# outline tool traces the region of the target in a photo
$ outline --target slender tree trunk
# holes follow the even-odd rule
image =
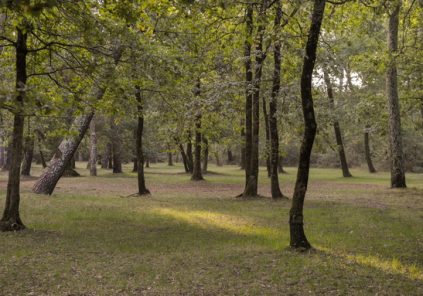
[[[178,147],[180,151],[183,162],[184,168],[186,173],[189,173],[190,171],[188,158],[186,154],[183,145],[180,143],[179,139],[175,139],[175,143],[176,142]]]
[[[195,119],[195,147],[194,162],[193,171],[191,179],[192,180],[196,181],[203,180],[201,165],[201,144],[202,140],[201,127],[201,123],[202,117],[200,111],[196,111],[198,112]],[[195,94],[198,98],[200,94],[200,80],[198,79]]]
[[[246,146],[244,142],[242,145],[241,143],[240,160],[240,168],[245,170],[246,168],[246,150],[245,148]],[[245,129],[246,128],[242,127],[244,125],[243,120],[241,120],[241,138],[245,140]]]
[[[251,143],[250,174],[242,196],[245,198],[249,198],[258,196],[258,186],[259,164],[259,133],[260,111],[260,89],[262,73],[262,68],[266,55],[263,51],[263,40],[265,27],[264,26],[264,18],[268,4],[268,0],[263,0],[260,6],[259,19],[259,23],[256,41],[255,54],[255,61],[253,85],[252,104],[252,130]]]
[[[23,135],[24,125],[24,117],[23,110],[25,97],[27,74],[26,75],[27,40],[27,32],[17,27],[17,40],[15,45],[16,53],[16,86],[15,86],[17,94],[14,101],[16,109],[14,116],[12,138],[11,150],[8,151],[11,158],[5,205],[2,217],[0,221],[0,231],[15,231],[24,229],[25,227],[21,220],[19,211],[20,201],[20,175],[22,156]]]
[[[193,165],[194,167],[193,160],[192,146],[191,137],[191,133],[189,130],[188,135],[187,152],[187,157],[189,166],[189,172],[192,173],[193,173]]]
[[[208,171],[208,167],[209,149],[208,140],[203,134],[202,141],[204,146],[203,149],[204,154],[203,157],[203,163],[202,170],[203,174],[206,174]]]
[[[145,163],[145,167],[148,168],[150,167],[150,157],[147,155],[145,159],[146,159]]]
[[[24,152],[24,158],[22,164],[21,175],[24,176],[30,176],[30,172],[33,158],[34,148],[34,141],[33,136],[32,138],[29,134],[25,141]]]
[[[101,166],[103,169],[107,169],[112,168],[109,165],[109,164],[111,157],[111,144],[109,143],[107,143],[102,157],[102,161]]]
[[[4,133],[2,129],[0,132],[1,136],[0,134],[0,167],[3,167],[5,163],[5,154],[4,137]]]
[[[386,89],[388,101],[389,113],[390,148],[391,168],[391,188],[406,188],[406,184],[404,164],[404,157],[402,145],[400,106],[398,92],[398,88],[396,59],[396,55],[398,52],[398,38],[399,16],[401,1],[399,0],[393,12],[389,16],[388,41],[388,47],[390,58],[386,73]]]
[[[276,38],[274,46],[274,66],[271,99],[269,105],[269,121],[268,125],[269,129],[270,145],[270,167],[271,189],[272,199],[279,199],[284,197],[280,189],[278,175],[279,153],[279,141],[277,121],[277,102],[280,90],[281,54],[281,46],[279,38]],[[275,29],[279,31],[282,17],[282,11],[281,2],[278,0],[276,4],[276,11],[274,25],[275,23]],[[277,31],[275,36],[279,36]]]
[[[171,151],[169,150],[171,149],[170,145],[167,146],[168,150],[167,154],[168,158],[168,166],[173,166],[173,156]]]
[[[344,146],[339,122],[336,116],[335,104],[334,99],[332,86],[329,75],[325,69],[324,72],[324,80],[327,88],[327,92],[329,100],[329,107],[332,112],[334,117],[333,122],[333,126],[335,134],[338,152],[339,154],[340,162],[343,174],[343,177],[352,177],[352,176],[349,170],[348,165],[346,158]]]
[[[121,150],[121,141],[119,128],[116,125],[113,118],[111,120],[111,140],[112,148],[113,168],[113,173],[122,173],[122,169]]]
[[[367,125],[364,132],[364,138],[365,154],[367,165],[370,173],[375,173],[376,171],[376,170],[373,165],[371,157],[370,147],[369,140],[369,134],[370,126]]]
[[[303,214],[303,206],[308,183],[310,162],[310,158],[316,132],[317,126],[315,119],[312,92],[312,76],[316,58],[316,52],[320,30],[324,14],[326,0],[315,0],[309,32],[304,56],[301,80],[301,94],[304,124],[304,134],[301,146],[297,176],[290,212],[289,224],[290,226],[290,246],[295,249],[302,250],[306,250],[312,248],[306,237],[303,226],[304,221]]]
[[[90,165],[90,176],[97,176],[97,144],[96,125],[95,116],[94,116],[90,123],[90,157],[89,161]]]
[[[246,33],[244,47],[244,53],[245,63],[244,61],[245,71],[246,89],[245,98],[246,96],[245,105],[245,149],[244,153],[245,165],[245,187],[243,195],[245,195],[250,178],[251,172],[252,141],[252,119],[253,85],[253,76],[251,56],[252,43],[253,27],[253,8],[252,4],[248,4],[246,11]]]
[[[282,174],[286,174],[288,173],[284,170],[283,163],[283,157],[281,156],[279,156],[278,161],[278,173]]]
[[[266,141],[265,148],[266,164],[266,168],[268,177],[271,177],[271,168],[270,149],[270,132],[269,119],[269,115],[267,111],[267,103],[266,96],[262,96],[262,101],[263,115],[265,123],[265,131]]]
[[[146,188],[144,172],[144,164],[143,141],[143,131],[144,123],[143,106],[141,90],[139,86],[136,86],[135,92],[136,100],[137,100],[138,122],[136,140],[136,154],[138,162],[137,168],[138,190],[138,195],[143,195],[150,194],[150,191]]]
[[[228,147],[227,152],[227,164],[232,164],[234,160],[233,154],[231,149],[232,148]]]
[[[44,170],[47,166],[47,164],[45,160],[44,154],[42,150],[41,144],[39,142],[39,152],[41,163]]]
[[[11,166],[12,156],[12,149],[13,149],[12,145],[12,141],[9,140],[9,142],[6,148],[6,158],[4,164],[2,168],[3,171],[7,171],[9,170]]]

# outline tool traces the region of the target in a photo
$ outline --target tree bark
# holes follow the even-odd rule
[[[195,149],[194,158],[193,171],[191,179],[192,180],[196,181],[203,180],[201,165],[201,144],[202,140],[201,127],[201,122],[202,118],[200,109],[199,111],[198,109],[195,119]],[[200,94],[200,80],[198,79],[196,87],[195,94],[198,98]]]
[[[90,166],[90,176],[97,176],[97,142],[96,127],[95,116],[91,119],[90,126],[90,160],[89,158]]]
[[[22,156],[23,135],[24,123],[24,116],[23,112],[24,102],[26,94],[27,68],[26,60],[28,51],[27,48],[27,31],[17,27],[17,40],[15,44],[16,56],[16,85],[15,87],[17,94],[14,101],[16,109],[14,116],[11,148],[7,156],[11,158],[5,205],[2,217],[0,221],[0,231],[15,231],[24,229],[25,227],[20,217],[19,209],[20,203],[20,176]]]
[[[260,112],[260,89],[263,65],[266,55],[263,51],[263,40],[265,27],[264,24],[264,18],[268,4],[268,0],[263,0],[260,6],[259,17],[259,24],[257,33],[257,37],[255,41],[256,46],[255,49],[255,58],[252,100],[252,127],[251,144],[250,173],[242,197],[245,198],[258,197],[258,185],[259,163],[259,134]]]
[[[208,167],[209,149],[208,140],[203,134],[202,138],[203,146],[204,144],[203,151],[203,163],[202,170],[203,174],[206,174],[208,171]]]
[[[167,154],[168,158],[168,166],[173,166],[173,156],[171,151],[169,150],[171,149],[170,145],[167,146],[168,150]]]
[[[276,38],[274,46],[274,66],[272,88],[271,99],[269,103],[269,118],[268,122],[271,151],[270,152],[270,165],[271,193],[273,199],[279,199],[284,197],[280,189],[278,176],[279,154],[279,139],[277,121],[277,102],[280,90],[281,54],[281,44],[279,38]],[[276,4],[276,11],[274,25],[275,23],[275,29],[278,30],[280,26],[282,17],[282,11],[281,2],[278,0]],[[275,35],[279,36],[277,31]]]
[[[29,134],[25,141],[24,152],[24,158],[22,164],[21,175],[24,176],[30,176],[30,172],[33,158],[34,148],[34,140],[32,136],[30,135]]]
[[[9,170],[11,166],[12,154],[12,149],[13,149],[12,145],[12,141],[9,140],[9,142],[6,148],[6,155],[3,167],[2,168],[3,171],[7,171]]]
[[[113,166],[110,166],[111,154],[111,144],[109,143],[107,143],[105,148],[104,153],[102,157],[102,161],[101,166],[103,169],[109,169]]]
[[[231,149],[232,148],[228,147],[227,152],[227,164],[232,164],[234,160],[233,154]]]
[[[371,157],[371,154],[369,140],[369,134],[370,126],[367,125],[364,132],[364,137],[365,155],[367,164],[369,172],[371,173],[375,173],[376,171],[376,170],[373,165]]]
[[[244,153],[245,165],[245,187],[243,195],[244,195],[248,185],[250,179],[251,171],[252,142],[252,113],[253,91],[253,77],[251,55],[252,44],[253,24],[253,8],[252,4],[248,4],[246,10],[246,33],[244,45],[244,56],[245,60],[244,64],[245,70],[246,90],[245,95],[245,128],[244,132],[245,136],[245,149]]]
[[[192,146],[191,137],[191,133],[189,130],[188,135],[187,152],[187,156],[189,171],[191,173],[193,173],[193,159]]]
[[[185,152],[184,148],[182,144],[179,140],[175,138],[175,142],[176,142],[181,154],[182,159],[184,167],[186,173],[189,173],[190,171],[188,158]]]
[[[343,177],[352,177],[352,176],[349,170],[348,165],[346,158],[344,146],[339,122],[336,116],[335,104],[332,86],[329,75],[325,69],[324,72],[324,80],[327,88],[327,92],[329,100],[329,107],[333,114],[333,122],[332,122],[335,134],[338,152],[340,160],[341,168],[343,173]]]
[[[315,119],[312,92],[312,76],[316,58],[316,52],[320,30],[324,14],[326,0],[315,0],[309,32],[304,55],[301,79],[301,95],[304,125],[304,133],[301,146],[297,176],[290,212],[289,224],[290,226],[290,247],[299,250],[309,250],[311,246],[306,237],[303,226],[303,206],[308,183],[310,162],[310,157],[316,133],[317,125]]]
[[[391,168],[391,188],[406,188],[406,184],[404,164],[404,157],[402,145],[400,106],[398,92],[396,57],[398,53],[398,38],[399,16],[401,1],[398,2],[393,11],[389,16],[388,31],[388,47],[390,58],[386,73],[386,88],[389,111],[390,152]]]
[[[138,195],[143,195],[150,194],[150,191],[146,188],[144,170],[144,164],[143,141],[143,131],[144,123],[143,106],[141,90],[140,86],[136,86],[135,93],[136,98],[137,102],[138,120],[136,139],[136,155],[138,163],[137,168],[138,191]]]
[[[121,149],[121,139],[119,133],[120,133],[118,128],[115,123],[113,118],[111,118],[111,141],[112,149],[113,166],[112,166],[114,175],[115,174],[124,172],[122,170]]]
[[[44,154],[42,150],[41,144],[39,142],[39,152],[41,163],[44,170],[47,166],[47,164],[45,160]]]

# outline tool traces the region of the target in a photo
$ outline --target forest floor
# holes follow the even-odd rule
[[[164,164],[155,164],[146,170],[146,182],[153,195],[146,197],[127,197],[137,190],[136,175],[132,173],[114,175],[109,171],[99,169],[99,177],[88,177],[85,163],[78,163],[78,171],[84,176],[76,178],[62,178],[52,196],[41,196],[30,193],[35,177],[22,180],[21,216],[28,229],[17,233],[0,233],[0,295],[423,295],[423,174],[407,174],[408,189],[400,190],[389,189],[389,173],[368,174],[365,170],[352,169],[353,178],[342,178],[340,170],[330,169],[312,169],[305,205],[305,231],[315,250],[309,253],[297,253],[288,249],[289,239],[288,216],[290,201],[273,202],[270,198],[246,201],[233,198],[243,190],[244,173],[235,166],[209,167],[212,172],[205,176],[206,181],[194,182],[183,171],[181,166],[168,167]],[[291,197],[295,178],[295,168],[287,168],[288,174],[280,176],[282,191]],[[3,171],[0,175],[0,209],[4,203],[7,174]],[[269,181],[262,170],[260,182],[260,194],[269,197]],[[42,169],[35,167],[33,173],[36,177]],[[129,164],[124,170],[131,172]]]

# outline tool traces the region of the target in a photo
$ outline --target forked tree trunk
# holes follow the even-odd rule
[[[343,173],[343,177],[352,177],[352,176],[349,170],[348,165],[346,158],[344,146],[339,122],[336,116],[335,104],[334,99],[332,86],[329,75],[325,69],[324,72],[324,80],[327,88],[327,92],[329,100],[329,107],[332,112],[334,117],[332,122],[335,134],[337,146],[338,151],[340,160],[341,168]]]
[[[371,155],[369,139],[369,134],[370,126],[367,125],[364,132],[364,137],[365,155],[367,164],[369,172],[371,173],[375,173],[376,171],[376,170],[373,165]]]
[[[72,134],[63,139],[52,158],[48,166],[41,175],[33,187],[33,192],[39,194],[46,194],[51,195],[53,192],[57,183],[68,167],[74,154],[83,138],[95,113],[91,112],[87,114],[77,117],[70,128]],[[105,92],[101,91],[101,96]]]
[[[24,123],[24,116],[23,111],[25,97],[27,74],[26,75],[27,39],[27,32],[17,27],[17,40],[15,45],[16,53],[16,84],[15,86],[17,94],[14,101],[16,110],[14,116],[11,150],[10,149],[7,156],[11,158],[5,205],[3,215],[0,221],[0,231],[15,231],[24,229],[25,227],[21,220],[19,211],[20,201],[20,173],[22,157],[22,151]]]
[[[404,157],[402,145],[401,125],[400,110],[400,106],[398,94],[398,84],[396,60],[396,55],[398,52],[398,38],[399,16],[401,1],[399,0],[398,3],[391,14],[389,15],[388,34],[388,47],[390,58],[386,73],[386,91],[388,100],[389,114],[390,148],[391,172],[391,188],[406,188],[406,184],[404,164]]]
[[[144,162],[143,143],[142,139],[143,135],[144,118],[143,115],[143,106],[141,90],[139,86],[136,86],[135,93],[136,98],[137,102],[138,120],[136,139],[136,155],[138,163],[137,168],[138,191],[138,195],[143,195],[150,194],[150,191],[146,187],[145,183],[144,168]]]
[[[96,127],[95,116],[91,119],[90,126],[90,157],[89,161],[90,165],[90,176],[97,176],[97,142]]]
[[[308,183],[310,162],[310,158],[316,132],[317,126],[315,119],[312,92],[312,76],[316,58],[316,52],[320,30],[324,14],[326,0],[315,0],[309,32],[304,55],[301,79],[301,95],[304,124],[304,134],[300,150],[299,162],[296,182],[290,212],[289,224],[290,226],[290,247],[299,250],[307,250],[312,247],[306,238],[303,225],[304,221],[303,214],[303,206]]]
[[[31,167],[33,158],[34,148],[34,140],[30,135],[26,138],[25,142],[24,151],[24,158],[22,164],[21,175],[24,176],[30,176]]]
[[[203,135],[202,140],[204,146],[203,149],[203,163],[202,170],[203,174],[206,174],[208,170],[208,166],[209,150],[209,146],[207,138]]]
[[[271,194],[273,199],[279,199],[284,197],[280,189],[278,175],[279,153],[279,141],[277,121],[277,102],[280,90],[281,55],[281,45],[278,36],[274,45],[274,66],[271,99],[269,105],[269,133],[271,150],[270,151],[270,167],[271,189]],[[276,31],[280,29],[282,14],[281,2],[278,0],[276,4],[276,11],[274,24]],[[279,32],[275,32],[277,37]]]

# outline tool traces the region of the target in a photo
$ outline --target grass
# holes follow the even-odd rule
[[[21,217],[29,229],[18,233],[0,233],[0,295],[376,295],[423,295],[423,175],[407,174],[408,190],[389,190],[389,175],[385,173],[369,174],[361,170],[352,170],[353,178],[342,178],[339,169],[313,169],[305,205],[306,233],[316,251],[306,254],[295,253],[286,248],[289,242],[288,215],[290,201],[273,202],[268,198],[257,200],[241,201],[234,198],[243,188],[244,173],[234,166],[210,167],[212,174],[208,174],[205,182],[192,182],[179,165],[172,167],[156,164],[146,170],[146,179],[153,196],[145,198],[125,197],[136,191],[136,179],[133,173],[114,175],[102,169],[99,177],[88,177],[85,164],[79,163],[79,170],[83,177],[62,179],[52,197],[31,194],[32,178],[23,180]],[[295,169],[287,168],[289,174],[280,176],[284,194],[291,196],[295,179]],[[261,172],[260,193],[269,197],[269,179]],[[6,174],[0,173],[1,206],[4,202]],[[40,174],[40,167],[34,167],[34,175]],[[129,166],[124,170],[130,172]]]

